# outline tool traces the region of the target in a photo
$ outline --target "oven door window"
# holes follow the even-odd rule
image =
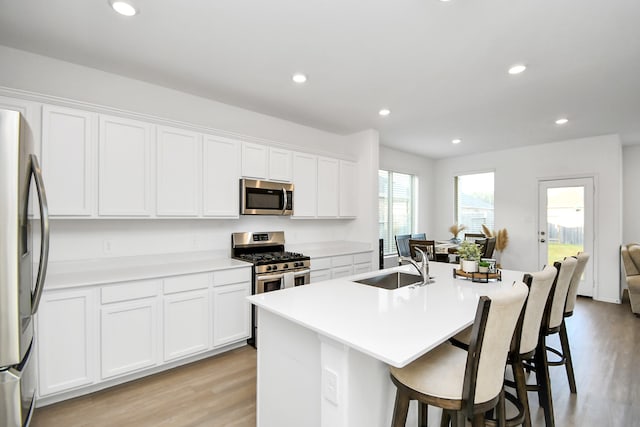
[[[258,282],[257,293],[261,293],[274,291],[282,289],[282,280],[280,277],[276,279],[270,279],[272,280],[266,278]]]

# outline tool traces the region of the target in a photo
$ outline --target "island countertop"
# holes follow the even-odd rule
[[[415,269],[409,265],[371,272],[350,277],[326,281],[279,291],[248,296],[250,302],[261,308],[346,345],[392,366],[403,367],[473,323],[478,297],[498,292],[524,276],[522,272],[502,270],[502,281],[491,281],[487,283],[477,283],[467,279],[453,277],[454,264],[432,262],[430,266],[435,282],[424,286],[409,286],[392,290],[382,289],[354,282],[361,279],[395,271],[401,271],[416,274]]]

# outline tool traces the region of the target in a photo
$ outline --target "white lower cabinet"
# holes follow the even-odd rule
[[[331,257],[311,258],[311,275],[310,279],[311,283],[320,282],[326,280],[341,278],[372,271],[371,256],[371,251],[356,253],[352,255],[342,255]]]
[[[247,296],[251,295],[251,282],[245,282],[243,283],[231,284],[219,286],[214,286],[212,290],[213,308],[213,346],[216,347],[236,341],[248,338],[251,330],[250,305],[246,299]]]
[[[38,361],[39,374],[38,379],[39,396],[44,396],[93,384],[97,379],[97,355],[95,338],[97,330],[97,313],[95,309],[96,289],[84,289],[47,292],[43,295],[37,317]]]
[[[158,305],[156,297],[104,305],[101,309],[101,377],[105,379],[154,366],[158,361],[157,341],[158,333]]]
[[[170,295],[165,295],[164,300],[164,360],[168,361],[200,352],[209,349],[210,324],[209,315],[209,291],[206,289],[179,293]]]

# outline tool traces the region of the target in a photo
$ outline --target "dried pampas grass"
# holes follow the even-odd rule
[[[507,247],[509,239],[508,234],[506,228],[498,230],[491,230],[484,224],[482,224],[482,229],[485,236],[489,238],[494,236],[496,239],[496,243],[495,250],[502,252]]]
[[[449,227],[449,231],[453,234],[454,238],[462,231],[466,229],[466,226],[462,224],[458,225],[459,224],[453,224],[453,225]]]

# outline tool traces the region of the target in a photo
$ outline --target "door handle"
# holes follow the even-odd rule
[[[545,243],[547,241],[544,239],[540,239],[541,244],[542,243]]]
[[[283,198],[283,202],[282,215],[284,215],[286,210],[288,201],[287,192],[285,188],[286,187],[282,187]]]
[[[42,294],[47,268],[49,252],[49,242],[50,232],[49,227],[48,204],[41,171],[36,155],[30,154],[31,172],[35,180],[37,194],[39,201],[40,216],[41,228],[40,233],[41,239],[39,264],[35,288],[32,297],[32,314],[36,314]]]

